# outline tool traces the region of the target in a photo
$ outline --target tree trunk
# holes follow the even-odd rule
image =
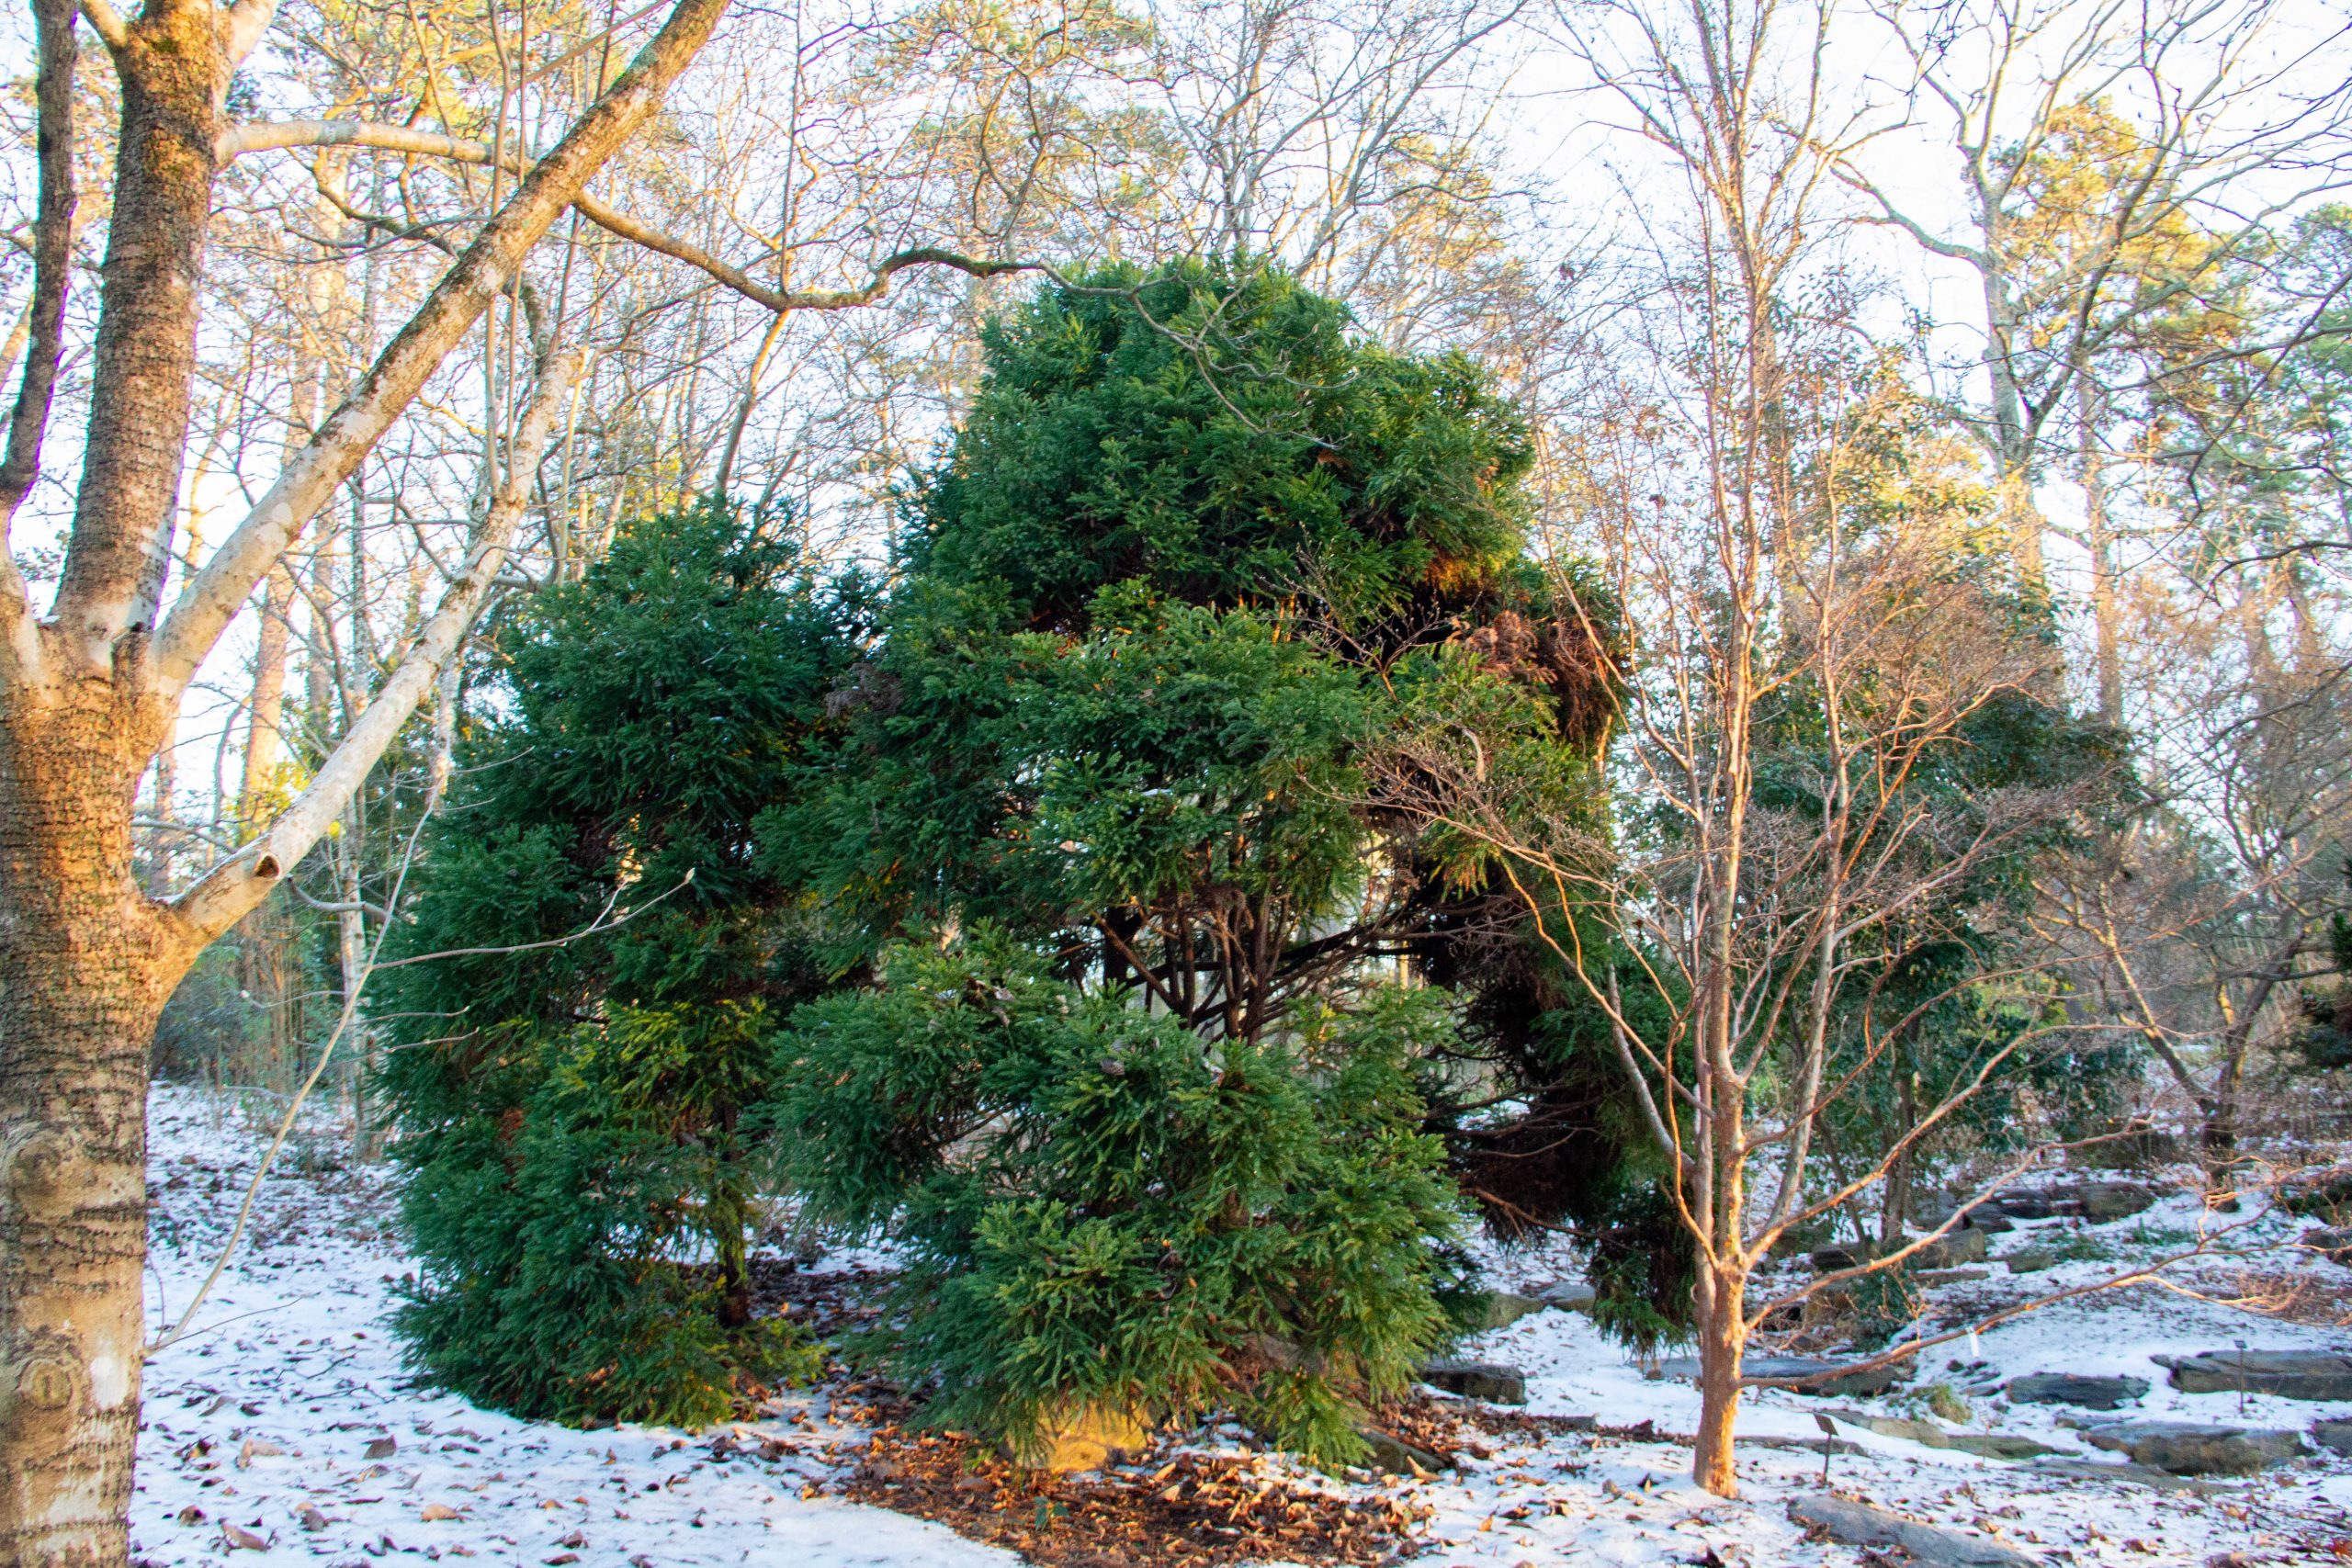
[[[1698,1291],[1698,1333],[1702,1406],[1695,1443],[1692,1473],[1697,1484],[1713,1495],[1726,1497],[1737,1496],[1734,1429],[1739,1400],[1739,1382],[1744,1348],[1744,1277],[1736,1269],[1710,1264],[1702,1270]]]
[[[179,492],[195,362],[198,279],[209,225],[218,92],[227,76],[211,6],[201,0],[150,0],[116,58],[123,107],[98,328],[91,368],[90,433],[57,603],[62,639],[85,671],[107,671],[126,650],[117,641],[127,628],[152,628],[155,623]]]
[[[2085,543],[2090,556],[2098,710],[2102,721],[2119,727],[2122,722],[2122,692],[2120,591],[2101,442],[2106,421],[2106,400],[2095,385],[2086,367],[2077,367],[2078,479],[2085,498]]]
[[[43,706],[18,705],[0,729],[0,1565],[115,1564],[125,1559],[142,1347],[146,1062],[157,1013],[193,953],[176,920],[145,897],[135,880],[129,808],[161,721],[153,698],[123,704],[104,682],[76,682]]]

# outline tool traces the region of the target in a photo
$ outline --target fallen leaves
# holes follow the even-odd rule
[[[1391,1560],[1428,1512],[1386,1497],[1352,1498],[1266,1469],[1252,1460],[1185,1454],[1149,1472],[1055,1478],[1020,1469],[966,1435],[884,1427],[874,1434],[864,1464],[845,1483],[847,1495],[947,1525],[969,1539],[1016,1551],[1045,1568],[1087,1568],[1114,1563],[1142,1568],[1215,1568],[1269,1559],[1310,1565],[1368,1565]]]

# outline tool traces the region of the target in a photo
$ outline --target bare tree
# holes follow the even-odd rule
[[[2042,581],[2046,518],[2034,495],[2049,464],[2066,454],[2069,420],[2087,415],[2081,435],[2098,439],[2098,378],[2144,320],[2188,299],[2268,244],[2280,220],[2342,186],[2351,90],[2325,64],[2343,35],[2332,26],[2313,33],[2279,0],[2125,7],[2102,0],[2052,0],[2043,5],[1876,9],[1909,63],[1915,122],[1929,127],[1955,158],[1964,219],[1956,233],[1910,210],[1857,146],[1838,160],[1839,175],[1869,201],[1871,216],[1972,273],[1983,302],[1982,349],[1970,361],[1984,377],[1982,400],[1953,400],[1991,459],[2019,572]]]

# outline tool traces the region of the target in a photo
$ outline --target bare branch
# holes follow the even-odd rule
[[[155,678],[166,696],[177,695],[262,577],[418,392],[435,367],[518,273],[528,252],[595,172],[653,116],[668,86],[707,40],[727,0],[680,0],[661,31],[527,176],[377,360],[376,364],[190,582],[155,637]]]
[[[566,353],[546,370],[505,466],[506,482],[487,512],[467,561],[405,659],[390,676],[310,784],[264,834],[192,885],[172,906],[200,941],[209,941],[259,904],[337,818],[458,649],[491,593],[527,502],[528,489],[549,431],[583,365],[582,355]]]

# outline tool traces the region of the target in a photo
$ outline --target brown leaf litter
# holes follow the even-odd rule
[[[1256,1457],[1181,1453],[1155,1469],[1057,1476],[1022,1469],[972,1436],[946,1431],[912,1431],[893,1424],[875,1431],[863,1462],[840,1487],[851,1498],[940,1522],[967,1538],[1012,1551],[1046,1568],[1206,1568],[1272,1559],[1309,1565],[1370,1565],[1391,1560],[1429,1512],[1391,1497],[1347,1497],[1270,1470]]]

